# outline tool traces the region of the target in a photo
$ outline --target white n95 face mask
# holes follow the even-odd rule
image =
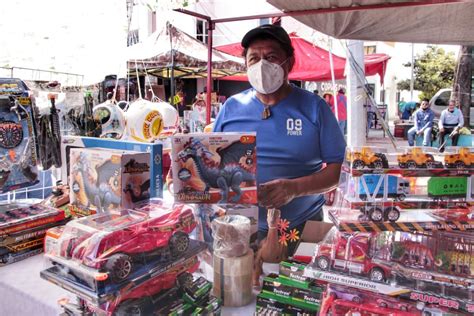
[[[272,63],[262,58],[260,61],[248,67],[247,71],[247,75],[250,83],[253,88],[260,93],[265,94],[270,94],[278,90],[282,85],[284,81],[284,71],[282,67],[278,64]]]

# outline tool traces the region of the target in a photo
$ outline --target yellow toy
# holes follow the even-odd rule
[[[406,154],[402,154],[397,156],[397,160],[400,168],[416,169],[417,168],[430,168],[428,169],[437,168],[442,168],[442,163],[435,161],[435,160],[432,154],[425,153],[421,147],[414,147],[410,148]]]
[[[383,153],[374,153],[371,148],[367,147],[363,147],[360,152],[358,151],[347,151],[346,158],[352,168],[357,169],[362,169],[365,167],[373,169],[377,169],[388,168],[388,161],[386,157]]]
[[[458,153],[454,154],[449,154],[445,155],[444,160],[445,166],[448,168],[458,168],[456,169],[470,168],[474,167],[474,153],[471,152],[471,148],[467,147],[463,147],[461,148],[460,148]]]

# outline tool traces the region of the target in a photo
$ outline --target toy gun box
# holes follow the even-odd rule
[[[163,184],[162,165],[162,151],[163,147],[161,143],[150,144],[131,141],[125,141],[110,139],[88,137],[70,136],[65,136],[62,138],[61,151],[62,162],[61,177],[64,183],[67,181],[69,175],[70,161],[70,151],[74,148],[87,148],[94,147],[107,149],[128,150],[138,152],[149,153],[150,179],[150,197],[162,197]]]
[[[174,135],[172,139],[172,159],[173,182],[175,200],[190,203],[209,203],[257,204],[256,177],[257,167],[256,154],[256,133],[207,133],[205,134],[182,134]]]
[[[80,208],[97,212],[102,212],[112,209],[128,209],[132,208],[140,202],[150,199],[150,175],[149,154],[143,153],[107,150],[99,148],[73,148],[70,154],[70,177],[69,181],[70,191],[70,203]]]

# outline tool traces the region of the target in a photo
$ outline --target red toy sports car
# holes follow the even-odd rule
[[[119,282],[127,278],[132,272],[137,263],[146,263],[151,256],[178,256],[187,251],[189,244],[189,233],[195,228],[196,224],[191,208],[184,205],[176,205],[171,209],[159,204],[154,204],[151,208],[147,206],[146,211],[138,211],[108,212],[82,218],[69,222],[58,241],[58,249],[54,252],[59,255],[49,254],[50,259],[54,262],[67,267],[76,267],[93,268],[95,280],[102,281],[108,278],[115,282]]]

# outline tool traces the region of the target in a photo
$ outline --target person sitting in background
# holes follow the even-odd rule
[[[414,126],[408,132],[408,140],[409,146],[414,146],[414,141],[415,133],[417,136],[423,134],[423,146],[428,146],[431,142],[431,133],[433,125],[434,116],[434,112],[430,108],[430,104],[428,99],[423,99],[420,108],[415,112],[414,117]]]
[[[442,111],[441,114],[438,125],[439,129],[438,137],[439,141],[439,151],[444,152],[445,143],[444,138],[445,135],[451,135],[448,137],[452,138],[452,145],[457,146],[459,135],[459,129],[463,128],[464,122],[462,111],[455,107],[455,100],[449,100],[448,108]]]
[[[335,112],[334,109],[334,99],[331,93],[326,92],[325,94],[324,92],[323,98],[327,104],[328,104],[330,108],[333,113]]]
[[[412,101],[408,102],[406,102],[404,106],[401,119],[405,120],[409,120],[413,112],[420,104],[416,102]]]
[[[398,114],[400,118],[402,118],[402,114],[406,103],[403,97],[402,97],[399,103],[398,104]]]

